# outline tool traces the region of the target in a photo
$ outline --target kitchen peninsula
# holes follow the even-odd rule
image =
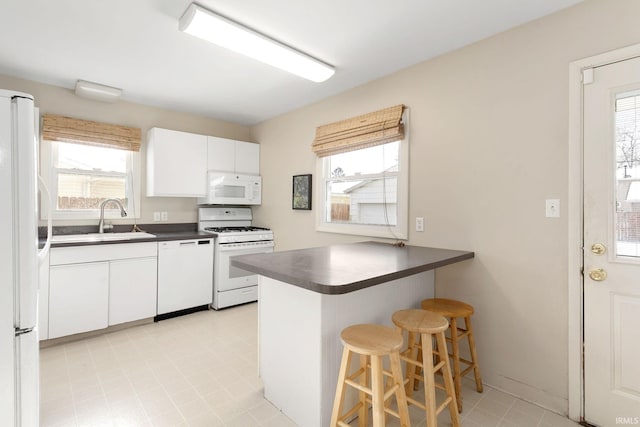
[[[392,313],[399,309],[417,308],[422,299],[434,296],[434,269],[473,258],[474,252],[412,246],[401,247],[379,242],[357,243],[234,257],[231,261],[232,266],[259,274],[259,365],[266,398],[301,427],[319,427],[329,425],[342,349],[339,332],[348,325],[363,323],[377,323],[389,325]]]

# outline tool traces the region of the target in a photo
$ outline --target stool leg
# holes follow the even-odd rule
[[[423,365],[424,387],[427,424],[428,427],[436,427],[437,425],[436,403],[435,396],[435,384],[433,360],[433,346],[430,334],[421,334],[422,360]]]
[[[413,392],[417,383],[416,375],[418,375],[418,371],[419,367],[406,363],[406,377],[408,380],[405,389],[406,396],[413,397]],[[415,341],[416,333],[408,331],[408,338],[407,340],[409,353],[406,355],[410,358],[416,360],[414,356],[415,345]]]
[[[368,420],[368,407],[366,399],[367,395],[364,391],[359,391],[359,397],[361,405],[359,411],[359,427],[366,427]],[[365,355],[360,355],[360,367],[364,369],[364,374],[360,376],[360,384],[365,387],[369,387],[369,370],[367,367],[368,361],[368,357]]]
[[[343,350],[342,362],[340,367],[333,409],[331,420],[331,427],[336,427],[339,418],[343,410],[344,394],[346,386],[345,380],[348,367],[350,366],[352,354],[349,349],[345,347]]]
[[[468,340],[471,357],[471,360],[473,364],[474,373],[477,391],[481,393],[483,392],[483,386],[480,373],[479,366],[477,360],[477,356],[476,352],[475,341],[472,329],[471,320],[468,315],[465,319],[465,325],[468,332]]]
[[[408,409],[402,373],[399,355],[397,352],[390,355],[390,365],[393,377],[394,383],[398,385],[396,392],[396,399],[398,408],[398,412],[400,416],[400,423],[401,427],[408,427],[410,424],[409,414]]]
[[[371,356],[371,366],[372,388],[372,404],[373,402],[372,418],[374,427],[383,427],[385,424],[384,399],[384,387],[383,368],[382,361],[380,356]]]
[[[458,410],[455,387],[452,379],[450,366],[447,347],[444,332],[442,332],[437,334],[436,338],[439,357],[439,361],[443,361],[444,365],[442,371],[447,396],[453,399],[449,402],[448,407],[452,424],[453,427],[459,427],[459,421]]]
[[[421,370],[421,368],[417,365],[415,365],[414,367],[415,375],[414,373],[414,378],[413,391],[418,390],[419,386],[419,382],[418,378],[422,375]],[[417,355],[415,359],[416,360],[421,360],[422,358],[422,349],[420,341],[420,335],[416,333],[416,339],[413,347],[417,347]]]
[[[456,397],[459,412],[462,412],[461,382],[460,369],[459,341],[458,340],[458,330],[455,316],[450,319],[450,327],[452,347],[453,365],[453,377],[455,385]]]

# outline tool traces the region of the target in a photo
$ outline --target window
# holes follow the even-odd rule
[[[403,140],[319,158],[319,174],[322,178],[319,196],[318,230],[331,232],[403,239],[407,239],[408,171],[407,141]]]
[[[400,104],[395,106],[317,127],[312,147],[313,152],[318,156],[318,174],[321,178],[318,203],[317,230],[340,233],[404,239],[408,237],[407,221],[408,211],[408,140],[404,132],[405,105]]]
[[[408,238],[408,140],[404,132],[405,105],[400,104],[395,106],[317,127],[312,149],[318,157],[318,174],[321,178],[318,198],[317,230],[330,232],[402,239]]]
[[[99,207],[102,201],[112,198],[121,201],[129,217],[135,218],[139,217],[140,163],[139,148],[140,144],[139,129],[130,128],[46,114],[43,118],[42,141],[40,145],[41,173],[50,190],[51,212],[53,219],[98,219],[100,215]],[[105,218],[121,218],[120,211],[115,204],[107,204],[105,208]],[[42,211],[44,220],[49,210],[45,205]]]
[[[637,257],[640,252],[640,94],[635,91],[619,94],[615,102],[615,115],[616,161],[616,187],[617,199],[615,217],[617,255]]]
[[[77,218],[84,215],[87,219],[95,217],[102,201],[111,198],[119,199],[132,216],[135,211],[133,203],[132,191],[133,161],[134,153],[130,151],[103,147],[61,142],[54,142],[52,148],[52,177],[51,188],[54,217],[72,217]],[[119,217],[119,210],[112,205],[108,205],[106,210],[115,213],[114,217]]]

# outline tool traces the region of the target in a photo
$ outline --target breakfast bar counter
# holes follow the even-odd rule
[[[342,350],[340,331],[350,325],[362,323],[375,323],[391,325],[391,316],[397,309],[418,308],[422,299],[434,297],[434,269],[473,258],[474,252],[412,246],[398,246],[377,242],[362,242],[263,254],[238,256],[231,258],[231,266],[260,274],[259,299],[259,365],[266,398],[301,427],[323,427],[329,425]]]
[[[427,247],[409,246],[400,247],[381,242],[363,242],[361,243],[336,245],[233,258],[232,265],[265,276],[322,294],[343,294],[433,269],[475,257],[473,252],[451,250]]]

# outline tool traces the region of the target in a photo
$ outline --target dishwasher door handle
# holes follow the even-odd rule
[[[194,241],[190,241],[188,242],[181,242],[179,243],[181,247],[182,246],[190,245],[194,245],[197,243]]]

